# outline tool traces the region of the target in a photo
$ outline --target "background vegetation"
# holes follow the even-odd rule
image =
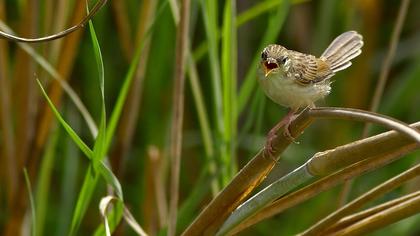
[[[104,234],[98,202],[108,194],[118,196],[109,221],[112,229],[122,213],[122,201],[148,234],[175,234],[172,225],[176,220],[178,234],[184,231],[208,203],[264,145],[266,132],[285,114],[285,110],[266,98],[257,86],[256,71],[261,49],[269,43],[278,43],[295,50],[320,55],[334,37],[347,30],[358,30],[364,37],[363,53],[355,59],[351,67],[335,76],[332,94],[319,104],[369,110],[375,93],[395,26],[401,1],[270,0],[258,1],[191,1],[187,16],[178,1],[155,0],[147,1],[108,1],[93,18],[93,28],[85,27],[57,40],[31,44],[0,40],[0,235],[16,235],[20,232],[42,235],[77,235]],[[389,62],[389,74],[377,111],[408,123],[418,122],[420,115],[420,38],[420,1],[412,1],[402,21],[401,35],[396,41],[396,54]],[[292,235],[303,231],[336,209],[342,201],[349,201],[416,164],[418,153],[414,152],[384,167],[356,178],[344,198],[342,184],[243,231],[243,235]],[[20,1],[0,0],[0,30],[24,37],[34,38],[55,33],[78,23],[86,14],[85,1],[60,0]],[[304,163],[314,154],[362,138],[364,124],[345,121],[321,120],[313,123],[298,140],[299,144],[291,144],[258,190]],[[417,215],[376,231],[373,235],[415,235],[420,232],[419,219]],[[420,190],[418,177],[370,203],[369,207]],[[69,125],[66,131],[57,119],[37,83],[38,78],[52,102]],[[124,220],[116,228],[115,235],[136,235]],[[179,174],[179,191],[176,186],[177,172],[177,143],[182,144]],[[369,136],[385,130],[371,127]],[[80,138],[69,136],[70,126]],[[174,114],[182,114],[179,127]],[[78,98],[87,110],[80,112]],[[187,33],[188,39],[182,38],[182,33]],[[89,0],[91,8],[96,2]],[[74,90],[72,94],[66,84]]]

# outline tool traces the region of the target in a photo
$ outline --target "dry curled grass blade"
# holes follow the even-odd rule
[[[90,12],[80,21],[72,26],[58,33],[50,35],[44,37],[28,38],[16,36],[2,31],[0,31],[0,37],[10,40],[10,41],[19,42],[34,43],[50,41],[66,36],[71,33],[79,29],[84,27],[89,20],[106,4],[107,0],[99,0],[92,8]]]

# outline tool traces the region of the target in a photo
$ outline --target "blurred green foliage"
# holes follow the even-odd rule
[[[268,43],[277,43],[298,51],[319,55],[335,36],[347,30],[357,30],[364,36],[365,44],[362,55],[354,60],[353,66],[335,76],[332,93],[320,105],[368,109],[395,22],[399,1],[340,1],[330,0],[308,1],[264,0],[219,1],[199,0],[192,1],[190,34],[191,66],[196,68],[199,90],[187,81],[186,86],[178,232],[182,232],[206,204],[264,144],[267,131],[284,115],[285,109],[266,99],[258,87],[256,71],[261,49]],[[104,65],[104,99],[109,121],[135,53],[144,37],[138,37],[139,27],[145,20],[145,4],[157,3],[149,18],[155,23],[150,32],[150,42],[139,58],[145,57],[144,73],[132,83],[107,156],[113,171],[121,184],[125,203],[143,228],[152,235],[165,233],[168,200],[171,195],[167,188],[170,159],[168,154],[174,71],[176,26],[170,2],[163,0],[156,1],[110,0],[93,19]],[[63,235],[68,234],[84,176],[90,173],[90,164],[53,117],[48,126],[42,126],[42,117],[47,111],[45,101],[36,83],[38,77],[45,85],[50,97],[54,86],[50,76],[14,43],[2,41],[0,46],[2,77],[0,122],[0,232],[9,232],[13,219],[22,221],[24,215],[31,211],[27,193],[12,201],[7,182],[21,183],[17,188],[26,187],[24,182],[9,180],[10,176],[23,179],[23,167],[29,166],[29,176],[35,199],[36,229],[39,235]],[[379,112],[409,123],[418,121],[420,116],[420,27],[418,19],[420,1],[412,1],[403,30]],[[69,73],[62,75],[77,93],[96,122],[101,123],[102,103],[94,51],[87,27],[79,30],[80,38],[71,44],[74,48],[74,58],[65,54],[65,38],[58,41],[62,43],[56,50],[51,42],[31,45],[57,69],[67,59],[72,61],[69,65]],[[75,12],[80,11],[75,2],[42,0],[37,9],[30,1],[0,1],[0,18],[20,35],[34,36],[49,34],[69,25]],[[319,121],[309,127],[298,141],[287,149],[268,180],[278,178],[306,161],[313,154],[361,138],[362,125],[344,121]],[[339,188],[334,189],[246,230],[242,235],[293,235],[305,229],[337,207]],[[356,179],[350,195],[351,199],[416,163],[416,152],[382,169]],[[52,99],[64,118],[81,139],[92,149],[95,142],[85,122],[66,94]],[[99,199],[107,194],[105,183],[102,179],[92,191],[92,198],[82,219],[77,235],[91,235],[102,223],[98,209]],[[420,231],[418,215],[377,231],[374,235],[415,235]],[[416,184],[408,185],[386,196],[382,201],[419,188]],[[121,223],[115,235],[135,235],[126,223]],[[8,157],[15,159],[15,168],[10,170]],[[203,104],[196,103],[197,94],[202,94]],[[205,137],[211,140],[210,146],[205,148]],[[42,132],[47,134],[44,141],[38,137]],[[127,105],[137,100],[138,104],[134,108]],[[54,52],[60,55],[57,60],[51,56]],[[201,111],[207,120],[198,119]],[[205,126],[210,128],[210,134],[203,131]],[[21,201],[24,208],[14,207]],[[371,134],[383,131],[373,128]],[[122,126],[133,123],[132,129]],[[187,80],[192,79],[189,71]]]

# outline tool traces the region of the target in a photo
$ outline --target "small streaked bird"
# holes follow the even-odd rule
[[[361,49],[363,45],[363,39],[361,35],[354,31],[349,31],[340,35],[333,41],[319,58],[311,55],[289,50],[280,45],[272,44],[267,46],[262,52],[260,66],[258,72],[259,82],[266,95],[276,103],[289,108],[289,112],[269,133],[267,139],[266,150],[271,153],[273,151],[271,143],[277,132],[280,128],[284,126],[284,132],[286,136],[291,137],[288,127],[291,121],[295,118],[294,114],[301,108],[314,107],[314,102],[323,98],[330,93],[331,87],[331,78],[337,72],[345,69],[352,64],[350,60],[361,54]]]

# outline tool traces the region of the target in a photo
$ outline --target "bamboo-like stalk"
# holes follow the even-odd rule
[[[366,203],[375,199],[386,193],[391,191],[405,182],[413,178],[418,176],[420,173],[420,164],[415,166],[393,178],[383,183],[366,193],[339,209],[335,211],[302,233],[302,236],[306,235],[315,235],[319,234],[326,228],[331,225],[336,221],[350,213],[355,211]]]
[[[418,213],[420,210],[420,195],[410,199],[399,204],[379,212],[371,216],[359,221],[352,225],[334,233],[334,235],[359,235],[366,234],[375,230],[396,222],[403,219]]]
[[[278,135],[276,139],[273,140],[274,151],[273,156],[264,156],[264,150],[259,151],[236,175],[226,187],[211,201],[182,234],[183,235],[214,235],[220,226],[232,211],[245,200],[248,195],[262,182],[270,171],[274,166],[276,162],[276,158],[286,149],[291,142],[292,141],[282,135]],[[294,138],[300,135],[305,128],[311,123],[312,119],[307,116],[307,111],[298,116],[290,126],[290,131]]]
[[[270,204],[260,211],[243,222],[230,233],[237,233],[246,228],[283,211],[313,197],[322,192],[348,179],[350,179],[385,165],[397,159],[403,155],[417,148],[418,145],[406,137],[394,131],[390,131],[365,139],[361,140],[330,150],[318,153],[308,163],[308,170],[313,175],[325,175],[331,173],[334,167],[334,160],[338,159],[345,160],[352,157],[364,157],[362,158],[355,158],[354,162],[365,159],[361,161],[323,178]],[[325,164],[318,165],[323,161],[316,161],[322,159],[331,164]],[[420,123],[416,123],[413,127],[420,129]],[[337,169],[341,168],[342,163],[338,162]],[[346,164],[352,164],[347,162]]]
[[[410,194],[402,196],[402,197],[395,199],[370,208],[365,210],[343,218],[337,222],[326,229],[325,234],[327,234],[330,232],[338,231],[366,218],[376,214],[406,201],[414,198],[420,196],[420,191],[417,191]]]
[[[190,0],[184,0],[181,2],[180,21],[177,26],[176,49],[174,84],[173,103],[173,114],[171,129],[171,137],[170,154],[172,163],[171,166],[171,184],[170,182],[171,195],[169,207],[168,235],[172,236],[176,234],[176,227],[178,206],[179,190],[179,183],[181,158],[182,136],[184,105],[185,78],[186,64],[186,59],[188,47],[189,20],[190,18]]]

